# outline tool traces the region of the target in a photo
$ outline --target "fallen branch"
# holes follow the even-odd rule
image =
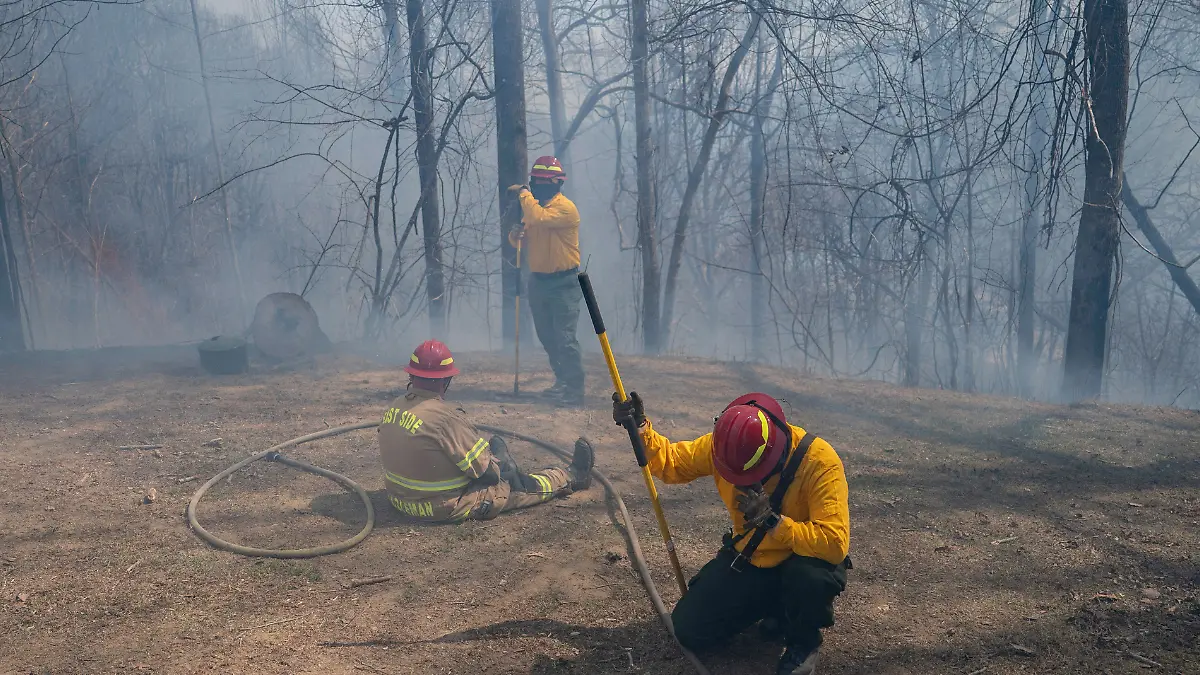
[[[1150,667],[1161,667],[1161,664],[1132,651],[1126,650],[1124,653],[1140,663]]]
[[[375,577],[358,580],[352,580],[347,586],[347,588],[355,588],[370,585],[388,582],[392,580],[393,576],[381,576],[379,577]]]
[[[133,569],[139,565],[142,561],[143,560],[139,559],[129,566],[125,571],[126,574],[129,574]]]
[[[1002,544],[1014,541],[1019,537],[1016,536],[1012,536],[1010,537],[1004,538],[997,540],[992,541],[991,544],[996,545]]]
[[[375,647],[373,646],[388,647],[409,644],[404,642],[388,639],[373,640],[352,642],[334,641],[319,642],[317,646],[338,648],[343,647]]]
[[[981,668],[971,672],[966,675],[980,675],[986,671],[989,670],[990,666],[985,666]]]
[[[163,445],[153,444],[147,444],[143,445],[131,445],[119,446],[117,450],[154,450],[163,448]]]

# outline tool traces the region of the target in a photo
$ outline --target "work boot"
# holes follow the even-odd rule
[[[569,468],[571,479],[570,487],[575,491],[587,490],[590,486],[592,481],[591,473],[595,460],[594,449],[588,440],[581,437],[575,442],[573,459]]]
[[[489,441],[489,447],[493,455],[500,464],[502,474],[515,472],[517,469],[516,465],[510,454],[505,440],[501,437],[497,435],[493,435]]]
[[[819,655],[819,647],[803,648],[788,646],[778,663],[776,675],[814,675]]]
[[[584,405],[584,394],[581,390],[562,389],[554,403],[561,407],[574,408],[582,408]]]
[[[551,399],[557,399],[561,397],[566,388],[566,386],[560,382],[556,381],[552,386],[541,391],[539,395],[544,398]]]

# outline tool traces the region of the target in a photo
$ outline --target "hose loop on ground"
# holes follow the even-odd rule
[[[187,508],[187,519],[190,527],[201,539],[218,549],[246,556],[293,559],[317,557],[345,551],[360,543],[371,533],[375,523],[375,514],[368,494],[359,484],[340,474],[303,462],[285,457],[279,451],[312,441],[355,431],[377,427],[379,422],[365,422],[331,428],[289,440],[249,456],[221,472],[202,485],[191,498]],[[362,530],[353,537],[342,542],[324,546],[300,549],[263,549],[231,543],[212,534],[201,526],[196,515],[198,504],[208,490],[221,480],[261,459],[273,461],[332,480],[359,496],[367,511],[367,521]],[[633,521],[620,494],[604,474],[593,468],[592,474],[614,501],[623,520],[630,557],[655,610],[667,631],[678,646],[670,614],[655,586],[643,554]],[[549,443],[528,435],[489,425],[477,424],[479,430],[524,441],[549,452],[569,462],[572,458],[572,454]],[[711,675],[695,655],[680,645],[680,649],[699,675]]]
[[[368,494],[360,485],[347,477],[334,472],[283,456],[279,451],[308,442],[357,430],[375,427],[379,423],[371,422],[335,427],[289,440],[249,456],[221,472],[202,485],[191,498],[186,513],[188,524],[196,535],[215,548],[245,556],[290,559],[310,558],[346,551],[362,541],[371,533],[375,523],[375,514]],[[354,537],[335,544],[301,549],[267,549],[240,545],[222,539],[208,531],[200,524],[197,515],[198,504],[208,490],[222,480],[253,463],[263,459],[281,463],[290,467],[330,479],[358,496],[366,509],[367,518],[364,526]]]

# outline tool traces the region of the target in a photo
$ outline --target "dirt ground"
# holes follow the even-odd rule
[[[485,523],[425,528],[400,521],[384,500],[373,430],[296,447],[287,454],[348,475],[372,491],[379,522],[372,536],[348,553],[303,561],[251,559],[210,549],[187,529],[184,506],[202,482],[244,456],[289,438],[331,426],[378,419],[405,381],[398,367],[343,354],[298,368],[222,377],[203,375],[190,348],[39,354],[30,361],[0,361],[0,673],[689,673],[689,667],[660,625],[637,579],[601,488]],[[1200,673],[1200,413],[1180,410],[1089,405],[1067,407],[866,383],[818,380],[774,368],[679,359],[620,359],[627,385],[643,394],[660,431],[683,439],[707,432],[714,414],[736,394],[759,388],[787,399],[789,419],[829,440],[845,461],[850,482],[853,570],[823,652],[823,674]],[[588,409],[567,411],[507,399],[512,377],[503,356],[464,354],[452,394],[476,419],[567,446],[582,433],[598,445],[598,467],[614,480],[632,512],[658,588],[670,606],[678,597],[636,466],[621,431],[610,423],[603,362],[590,360]],[[205,527],[232,541],[263,546],[309,546],[348,538],[362,526],[361,505],[332,482],[261,461],[215,488],[199,507]],[[727,520],[713,485],[708,481],[660,488],[686,572],[693,573],[714,553]],[[749,634],[705,660],[713,673],[770,673],[780,648]],[[557,463],[535,447],[513,442],[513,453],[528,467]],[[523,376],[531,392],[548,385],[548,373],[532,369]],[[391,582],[347,589],[348,581],[391,574]],[[161,444],[160,450],[119,450],[133,444]],[[158,500],[141,503],[152,487]]]

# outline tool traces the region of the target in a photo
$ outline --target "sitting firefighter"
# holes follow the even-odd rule
[[[613,419],[621,426],[631,422],[640,428],[651,473],[666,483],[684,483],[711,475],[733,523],[720,552],[690,580],[688,590],[671,613],[679,643],[695,652],[717,645],[759,621],[764,632],[781,632],[787,647],[777,666],[777,675],[813,675],[824,628],[833,625],[833,599],[845,589],[846,569],[850,569],[848,487],[842,463],[830,444],[801,428],[787,424],[779,402],[764,393],[746,394],[732,401],[715,421],[713,432],[692,441],[672,442],[655,431],[647,419],[640,396],[633,392],[624,403],[614,394]]]
[[[410,375],[407,392],[392,403],[378,428],[381,456],[390,503],[404,515],[426,522],[456,522],[468,519],[488,520],[504,512],[539,504],[590,487],[594,450],[586,439],[576,440],[572,464],[567,468],[550,468],[530,473],[521,472],[509,454],[502,438],[496,436],[486,439],[479,435],[462,410],[444,401],[444,396],[458,370],[448,346],[431,339],[417,347],[404,370]]]

